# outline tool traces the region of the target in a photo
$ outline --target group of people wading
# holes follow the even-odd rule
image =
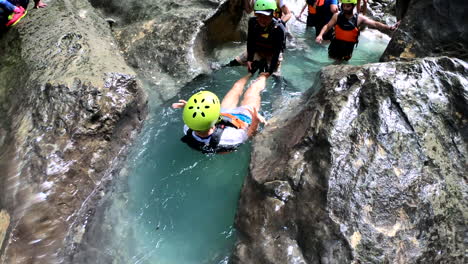
[[[16,25],[27,13],[27,8],[30,0],[0,0],[0,30]],[[43,8],[48,5],[39,0],[35,0],[34,8]]]
[[[280,75],[280,68],[286,43],[287,23],[293,15],[284,0],[244,0],[244,8],[249,14],[253,9],[255,16],[249,19],[248,26],[247,47],[245,52],[229,62],[226,66],[246,65],[248,74],[236,81],[221,102],[214,93],[206,91],[195,93],[188,101],[180,100],[172,105],[173,108],[183,108],[184,132],[185,136],[181,139],[191,147],[204,153],[220,153],[232,151],[253,136],[256,132],[260,123],[266,123],[265,119],[259,114],[261,102],[261,92],[265,89],[267,77]],[[306,4],[297,18],[299,20],[306,7],[308,11],[307,26],[315,28],[317,43],[321,43],[325,40],[331,40],[328,50],[331,58],[338,60],[349,60],[358,41],[360,26],[365,25],[381,30],[395,30],[396,26],[391,27],[374,21],[358,13],[365,8],[366,0],[346,0],[341,0],[341,12],[338,6],[338,0],[306,0]],[[16,24],[25,16],[29,0],[0,0],[0,27],[10,27]],[[245,87],[249,80],[258,71],[259,75],[244,92]],[[41,8],[47,6],[40,0],[35,0],[34,8]],[[365,4],[361,7],[361,1]]]
[[[246,65],[248,73],[233,85],[221,102],[214,93],[207,91],[202,91],[195,94],[186,101],[180,100],[172,105],[173,109],[183,108],[184,134],[182,141],[195,149],[204,153],[223,153],[235,150],[238,146],[246,141],[255,134],[260,123],[266,123],[265,119],[259,114],[261,99],[260,94],[265,88],[267,78],[273,75],[278,75],[285,47],[287,30],[287,23],[292,14],[283,0],[244,0],[244,8],[249,14],[253,9],[255,17],[250,18],[248,25],[247,48],[245,52],[231,61],[226,66]],[[388,30],[393,31],[397,26],[389,26],[372,20],[358,13],[365,10],[367,0],[341,0],[341,12],[337,0],[307,0],[305,5],[297,19],[299,20],[305,8],[308,7],[307,27],[315,27],[316,35],[316,42],[320,44],[325,40],[331,40],[329,47],[329,57],[338,60],[349,60],[358,41],[361,26],[366,25],[382,31]],[[258,71],[259,75],[244,92],[244,88],[250,78]]]

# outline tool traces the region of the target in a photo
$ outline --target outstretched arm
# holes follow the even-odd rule
[[[307,3],[306,3],[300,12],[298,16],[296,16],[296,20],[297,19],[301,21],[301,17],[305,9],[308,5]]]
[[[358,25],[363,24],[367,25],[368,26],[379,30],[380,31],[395,31],[399,24],[399,23],[396,24],[392,26],[389,26],[379,22],[375,21],[364,16],[359,16],[359,18]]]
[[[180,99],[177,103],[173,103],[172,106],[172,108],[176,109],[183,108],[186,104],[187,102],[186,101],[181,99],[181,101]]]
[[[332,27],[334,27],[337,21],[338,13],[335,13],[330,20],[322,29],[319,35],[317,36],[316,41],[319,44],[321,44],[323,40],[323,35],[327,33]]]

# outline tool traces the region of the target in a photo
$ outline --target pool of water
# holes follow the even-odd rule
[[[169,108],[172,101],[161,104],[151,103],[158,101],[151,91],[158,88],[149,87],[150,98],[150,114],[139,139],[133,147],[127,166],[122,173],[126,175],[125,189],[123,202],[115,202],[108,210],[108,216],[113,215],[119,219],[114,243],[121,246],[125,244],[132,249],[125,258],[117,263],[185,264],[227,263],[233,248],[236,237],[233,225],[237,203],[242,183],[248,172],[251,148],[250,143],[244,145],[233,154],[207,156],[190,149],[179,140],[182,135],[182,111]],[[336,62],[328,59],[326,46],[314,44],[314,30],[306,30],[302,23],[291,23],[290,30],[295,37],[288,45],[282,69],[282,78],[269,78],[266,89],[262,95],[262,113],[267,117],[271,117],[275,109],[281,107],[282,102],[286,99],[299,96],[313,85],[321,68]],[[246,73],[245,67],[222,68],[206,76],[201,76],[183,88],[174,101],[180,98],[187,98],[196,91],[203,90],[213,91],[221,97],[225,94],[234,82]],[[348,63],[356,65],[378,61],[389,39],[373,33],[363,35],[353,57]],[[246,47],[244,43],[231,43],[218,49],[214,54],[214,59],[224,64]],[[108,245],[105,251],[111,254],[117,250],[116,246]]]

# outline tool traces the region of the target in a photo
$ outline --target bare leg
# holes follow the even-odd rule
[[[221,103],[221,108],[236,108],[239,102],[240,96],[241,96],[245,86],[247,82],[252,75],[249,73],[234,83],[233,87],[232,87],[224,97]]]
[[[258,110],[260,109],[261,103],[261,98],[260,94],[266,86],[266,81],[267,77],[264,75],[259,75],[259,76],[250,86],[246,91],[244,94],[244,97],[241,103],[241,106],[249,106],[254,107]]]
[[[48,5],[44,3],[40,0],[36,0],[34,1],[35,3],[34,8],[44,8]]]

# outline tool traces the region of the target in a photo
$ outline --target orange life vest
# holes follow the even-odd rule
[[[359,28],[357,24],[358,18],[358,14],[355,14],[352,18],[348,20],[345,16],[343,12],[341,12],[338,16],[337,22],[334,28],[335,30],[335,39],[348,42],[356,43],[358,42],[359,32]]]
[[[316,5],[318,7],[323,6],[325,4],[325,0],[317,0]]]
[[[316,14],[316,6],[314,5],[308,5],[308,13],[311,14]]]
[[[233,126],[239,129],[243,129],[248,127],[249,125],[249,124],[240,119],[233,115],[228,113],[220,113],[222,120],[229,123]]]

